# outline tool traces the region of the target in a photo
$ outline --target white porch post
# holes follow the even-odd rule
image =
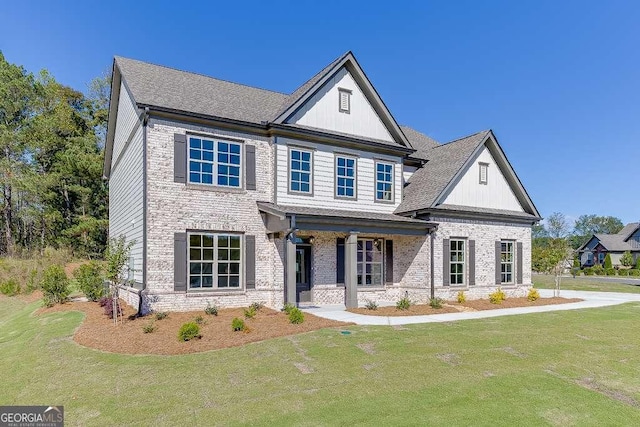
[[[351,232],[345,240],[345,302],[346,308],[358,308],[357,289],[357,233]]]

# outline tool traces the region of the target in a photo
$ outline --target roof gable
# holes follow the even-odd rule
[[[364,97],[375,112],[391,137],[396,144],[406,147],[411,147],[406,137],[351,52],[348,52],[335,60],[295,91],[285,101],[272,121],[277,124],[285,124],[304,108],[308,101],[313,102],[313,97],[324,88],[326,84],[344,68],[361,91]]]
[[[620,232],[616,233],[622,236],[623,236],[623,241],[627,241],[634,235],[636,231],[640,230],[640,223],[628,223]]]

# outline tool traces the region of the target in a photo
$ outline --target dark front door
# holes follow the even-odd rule
[[[311,246],[305,245],[296,245],[296,302],[311,302]]]

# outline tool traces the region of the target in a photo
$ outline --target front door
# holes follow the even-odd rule
[[[307,245],[296,245],[296,300],[298,303],[303,302],[311,302],[311,246]]]

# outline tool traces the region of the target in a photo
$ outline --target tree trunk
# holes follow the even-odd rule
[[[3,217],[5,224],[5,229],[6,251],[8,256],[12,256],[14,253],[14,245],[12,229],[13,222],[12,213],[12,189],[10,184],[5,184],[3,188],[3,196],[4,202],[3,213]]]

